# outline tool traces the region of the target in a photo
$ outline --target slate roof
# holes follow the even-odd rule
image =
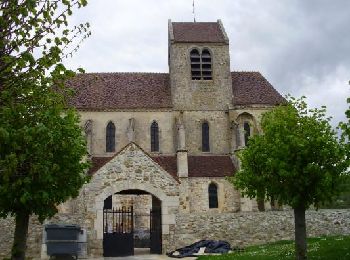
[[[153,108],[168,108],[172,107],[171,100],[171,93],[168,73],[88,73],[84,74],[79,74],[66,84],[76,91],[74,98],[70,100],[69,104],[79,109],[97,110],[118,109]]]
[[[276,105],[285,103],[286,101],[268,81],[258,72],[231,72],[232,79],[233,99],[234,105],[249,105],[253,104],[270,105]]]
[[[225,38],[223,33],[220,27],[219,23],[215,22],[172,22],[174,38],[174,42],[194,42],[199,43],[203,42],[208,43],[225,43]]]
[[[236,170],[229,156],[218,156],[214,155],[212,156],[188,156],[189,177],[221,177],[232,176],[236,171]],[[158,164],[166,171],[176,179],[177,179],[177,163],[176,156],[151,156],[152,159]],[[92,166],[88,172],[91,176],[96,172],[113,157],[92,157]]]
[[[75,78],[70,80],[67,84],[76,91],[76,95],[69,101],[70,105],[82,110],[94,110],[135,109],[139,108],[148,109],[172,108],[170,81],[168,73],[87,73],[85,74],[78,74]],[[258,72],[231,72],[232,77],[233,99],[234,105],[274,105],[286,102],[285,100],[263,76]]]

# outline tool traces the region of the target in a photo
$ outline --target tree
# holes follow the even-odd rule
[[[273,199],[279,203],[290,206],[294,209],[296,255],[297,259],[306,259],[306,233],[305,210],[313,205],[317,208],[322,203],[330,200],[338,191],[342,176],[349,164],[346,158],[345,144],[339,139],[329,123],[329,118],[325,118],[325,107],[318,109],[308,109],[303,97],[299,99],[289,98],[289,103],[275,108],[263,115],[261,122],[263,134],[254,136],[249,140],[249,145],[240,155],[242,168],[231,180],[235,186],[241,190],[242,194],[252,198],[263,196],[268,199]]]
[[[341,122],[339,125],[339,127],[342,131],[341,137],[343,142],[346,144],[347,152],[347,157],[350,161],[350,98],[347,98],[347,102],[349,106],[349,108],[345,111],[345,115],[347,120],[346,122]],[[350,80],[349,83],[350,85]]]
[[[79,124],[79,118],[75,110],[67,107],[66,99],[69,95],[69,90],[63,86],[67,79],[75,75],[73,71],[66,69],[62,62],[63,58],[67,57],[77,50],[81,41],[90,35],[87,24],[81,24],[69,29],[67,20],[74,7],[81,7],[86,5],[86,0],[52,0],[3,0],[0,4],[1,11],[0,22],[0,217],[6,217],[10,214],[14,216],[16,225],[12,250],[12,259],[24,259],[28,229],[29,216],[33,214],[37,215],[40,221],[52,216],[57,212],[56,206],[71,197],[77,196],[80,188],[89,179],[83,174],[88,165],[83,159],[86,154],[85,142]]]

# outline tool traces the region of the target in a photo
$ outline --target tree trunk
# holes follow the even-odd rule
[[[307,251],[306,234],[306,230],[305,211],[305,207],[301,206],[301,207],[294,208],[295,231],[295,249],[296,259],[298,260],[302,260],[307,259]]]
[[[257,198],[257,202],[258,210],[261,212],[265,211],[265,202],[263,198],[261,199],[262,198]]]
[[[25,258],[26,244],[28,232],[29,216],[29,214],[25,212],[19,212],[16,214],[15,221],[15,229],[14,240],[12,248],[12,260],[24,260]]]
[[[257,193],[257,203],[258,209],[261,213],[261,211],[265,211],[265,191],[263,190],[258,190]]]

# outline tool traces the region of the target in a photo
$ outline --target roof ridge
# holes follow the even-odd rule
[[[169,72],[88,72],[84,73],[79,73],[76,75],[86,75],[103,74],[129,74],[127,75],[132,74],[151,74],[149,75],[154,74],[168,74],[169,76]]]
[[[231,73],[258,73],[262,75],[260,71],[247,71],[241,70],[243,71],[231,71]]]
[[[171,20],[171,23],[197,23],[195,24],[204,23],[218,23],[218,19],[217,19],[213,21],[194,21],[196,22],[190,21],[175,21]]]

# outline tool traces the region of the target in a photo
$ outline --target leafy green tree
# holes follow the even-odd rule
[[[29,216],[33,214],[37,215],[40,221],[57,213],[56,206],[71,197],[77,196],[81,186],[88,180],[84,173],[87,166],[83,159],[86,154],[85,142],[79,124],[79,119],[75,110],[67,107],[66,100],[69,94],[63,83],[69,78],[75,75],[73,71],[66,69],[62,63],[63,59],[77,50],[81,41],[90,35],[88,24],[81,24],[70,29],[68,25],[68,16],[72,14],[72,8],[86,6],[86,0],[41,0],[2,0],[0,4],[0,139],[0,217],[6,217],[10,214],[14,216],[16,225],[12,250],[12,259],[24,259],[28,229]]]
[[[264,114],[261,122],[263,134],[254,136],[250,139],[248,147],[240,154],[242,168],[231,180],[236,187],[240,189],[243,195],[254,198],[263,196],[267,199],[273,199],[280,204],[289,205],[294,209],[296,255],[297,259],[306,259],[306,233],[305,210],[313,205],[317,208],[322,203],[330,200],[339,190],[339,185],[343,175],[350,163],[346,158],[345,143],[337,138],[336,132],[332,128],[329,122],[329,118],[325,118],[325,107],[318,109],[308,109],[303,97],[299,99],[290,98],[287,105],[279,106]]]
[[[350,98],[347,98],[347,102],[349,106],[348,108],[345,112],[346,118],[347,121],[339,123],[339,127],[342,131],[342,133],[341,137],[343,142],[345,142],[347,149],[347,157],[350,161]],[[349,83],[350,85],[350,80]]]

